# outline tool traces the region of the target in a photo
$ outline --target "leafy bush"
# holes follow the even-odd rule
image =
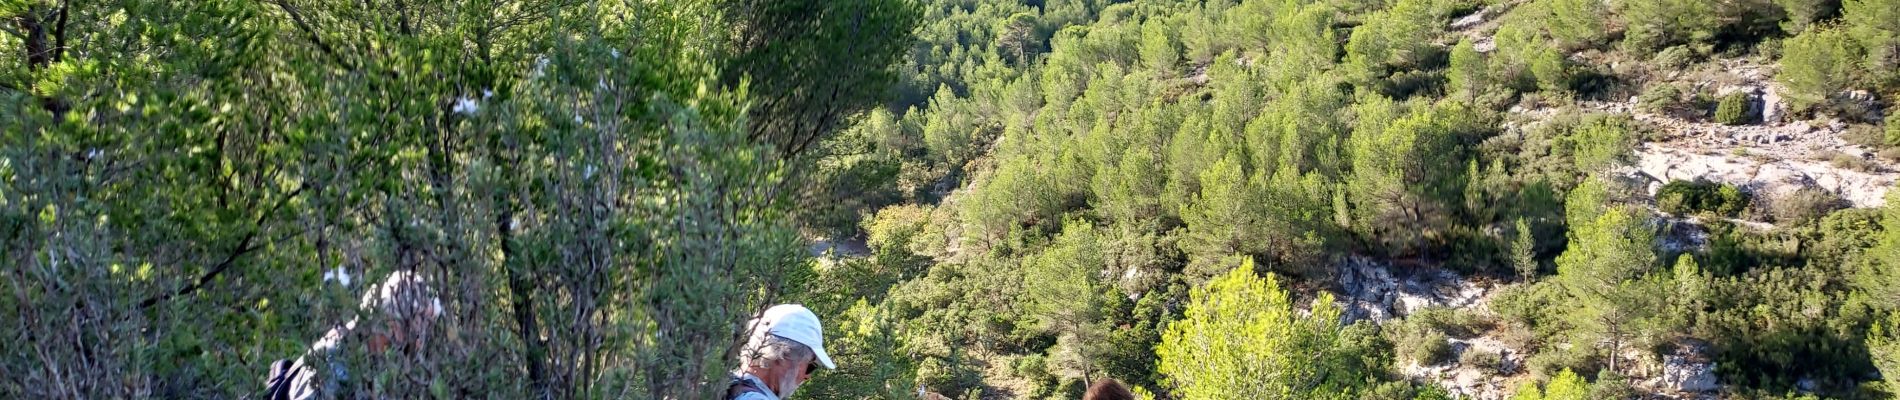
[[[1680,109],[1681,105],[1682,90],[1676,84],[1659,84],[1648,89],[1638,97],[1639,109],[1653,113],[1668,114]]]
[[[1166,383],[1178,388],[1175,394],[1188,398],[1219,398],[1252,390],[1271,390],[1304,398],[1364,384],[1366,372],[1337,360],[1314,362],[1308,357],[1285,357],[1284,354],[1309,354],[1342,355],[1342,330],[1339,324],[1340,310],[1324,291],[1314,302],[1310,315],[1301,316],[1274,276],[1261,277],[1254,275],[1253,262],[1245,261],[1240,266],[1192,291],[1181,319],[1168,325],[1156,353],[1159,358],[1157,366]]]
[[[1831,165],[1837,168],[1865,172],[1876,168],[1872,163],[1861,157],[1832,150],[1820,153]]]
[[[1841,208],[1843,201],[1837,196],[1824,190],[1816,188],[1804,188],[1774,198],[1770,203],[1770,213],[1776,222],[1787,224],[1804,224],[1817,220],[1835,210]],[[1862,163],[1867,161],[1844,154],[1840,157],[1846,157]]]
[[[1889,111],[1884,123],[1885,143],[1889,146],[1900,146],[1900,109],[1897,109]]]
[[[1490,373],[1501,373],[1504,366],[1502,354],[1498,352],[1494,351],[1473,348],[1469,348],[1460,355],[1459,360],[1459,364],[1463,366],[1475,368],[1486,371]]]
[[[1715,122],[1727,125],[1742,125],[1750,123],[1748,112],[1749,97],[1746,93],[1736,92],[1722,97],[1716,109],[1715,116]]]
[[[1674,46],[1657,53],[1652,60],[1657,66],[1665,69],[1676,70],[1685,69],[1701,61],[1704,57],[1688,46]]]
[[[1879,127],[1874,125],[1860,124],[1853,124],[1840,134],[1841,138],[1848,143],[1862,146],[1874,149],[1883,149],[1889,147],[1888,138],[1885,132]],[[1827,158],[1819,158],[1824,160]]]
[[[1452,348],[1446,336],[1442,333],[1435,331],[1426,331],[1417,336],[1406,337],[1401,340],[1394,339],[1396,351],[1406,359],[1413,361],[1422,366],[1438,365],[1451,360]]]
[[[1416,311],[1400,322],[1389,324],[1385,332],[1394,346],[1395,352],[1404,359],[1416,362],[1420,365],[1438,365],[1452,360],[1453,352],[1448,338],[1474,336],[1484,322],[1475,317],[1470,313],[1443,307],[1431,307]]]
[[[1736,216],[1748,206],[1749,197],[1736,186],[1705,181],[1674,181],[1662,186],[1656,197],[1658,207],[1668,213],[1680,215],[1701,212],[1707,212],[1725,216]]]

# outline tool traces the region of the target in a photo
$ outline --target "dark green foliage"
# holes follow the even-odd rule
[[[1661,114],[1674,114],[1686,111],[1687,107],[1685,107],[1682,101],[1683,94],[1681,88],[1672,84],[1660,84],[1652,87],[1644,91],[1638,98],[1638,106],[1644,111]]]
[[[1861,338],[1867,316],[1865,310],[1851,306],[1811,308],[1803,304],[1844,304],[1846,293],[1840,290],[1839,281],[1820,269],[1774,268],[1752,272],[1746,276],[1722,279],[1712,285],[1715,295],[1712,309],[1700,318],[1696,325],[1697,336],[1710,338],[1717,349],[1719,374],[1727,381],[1753,387],[1788,388],[1801,376],[1824,378],[1823,385],[1837,385],[1871,371],[1873,366]]]
[[[1393,343],[1395,352],[1401,359],[1423,366],[1437,365],[1453,361],[1453,349],[1447,338],[1454,337],[1464,338],[1474,335],[1480,322],[1475,320],[1471,315],[1444,308],[1426,308],[1418,311],[1398,323],[1387,325],[1383,332],[1387,340]]]
[[[1680,215],[1702,212],[1707,212],[1723,216],[1736,216],[1749,204],[1748,196],[1737,187],[1705,181],[1673,181],[1664,185],[1657,193],[1657,206],[1664,211]]]
[[[1471,99],[1478,95],[1490,84],[1487,68],[1487,63],[1482,54],[1478,53],[1469,39],[1459,41],[1450,54],[1450,70],[1448,74],[1449,81],[1447,85],[1449,94],[1466,99]]]
[[[1737,92],[1722,97],[1717,106],[1714,116],[1715,122],[1727,125],[1744,125],[1752,122],[1748,104],[1751,97],[1745,93]]]
[[[1555,38],[1565,43],[1569,47],[1575,48],[1595,45],[1607,29],[1609,9],[1605,2],[1589,0],[1555,0],[1538,3],[1548,8],[1549,16],[1547,20],[1549,33]]]
[[[1799,33],[1809,28],[1812,24],[1835,17],[1840,12],[1841,0],[1775,0],[1776,5],[1780,7],[1786,13],[1787,19],[1781,23],[1782,31],[1790,33]]]
[[[755,141],[774,144],[780,152],[790,156],[803,153],[825,136],[843,127],[851,117],[878,104],[897,77],[891,65],[899,60],[908,42],[908,34],[918,23],[919,13],[908,1],[898,0],[839,2],[823,0],[774,1],[753,0],[727,0],[718,4],[725,11],[723,21],[730,26],[729,64],[722,71],[724,84],[736,87],[744,80],[753,100],[748,107],[750,136]]]
[[[1596,381],[1590,385],[1588,398],[1595,399],[1626,399],[1639,398],[1641,394],[1632,386],[1629,378],[1622,374],[1609,369],[1598,371]]]
[[[1640,53],[1649,53],[1676,45],[1705,43],[1715,38],[1722,21],[1718,17],[1722,3],[1715,0],[1658,0],[1654,1],[1619,1],[1617,13],[1626,26],[1623,42],[1624,49]]]
[[[1833,26],[1823,26],[1810,29],[1785,41],[1783,56],[1781,60],[1782,70],[1775,78],[1788,88],[1791,108],[1799,110],[1821,104],[1831,99],[1854,83],[1859,70],[1857,63],[1863,54],[1847,29]]]

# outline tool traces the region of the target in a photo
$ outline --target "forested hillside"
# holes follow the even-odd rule
[[[863,235],[865,254],[838,251],[819,268],[802,300],[848,317],[851,365],[811,386],[827,398],[883,398],[916,388],[961,398],[1073,398],[1090,379],[1116,377],[1158,398],[1617,398],[1650,396],[1748,398],[1892,398],[1881,371],[1896,375],[1894,271],[1898,216],[1878,195],[1892,184],[1899,124],[1885,122],[1900,80],[1900,1],[1713,0],[1078,1],[964,1],[928,1],[895,101],[868,113],[826,145],[827,182],[851,200],[807,231],[842,242]],[[1413,287],[1429,283],[1464,293],[1420,296]]]
[[[0,398],[256,398],[274,361],[301,357],[327,342],[326,363],[350,366],[323,390],[343,398],[723,398],[744,320],[769,303],[804,303],[820,316],[835,369],[815,373],[793,399],[1078,398],[1087,382],[1112,377],[1150,399],[1329,399],[1896,398],[1900,388],[1900,199],[1886,195],[1900,171],[1900,0],[661,0],[0,1],[0,343]],[[425,324],[371,308],[377,280],[414,272],[436,301]],[[417,330],[399,353],[327,337],[345,323]]]

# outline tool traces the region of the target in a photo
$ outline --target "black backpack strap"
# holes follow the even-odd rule
[[[302,359],[295,360],[280,360],[271,364],[271,375],[267,381],[267,389],[264,398],[268,400],[309,400],[316,397],[316,389],[313,385],[314,371],[304,364]]]
[[[725,399],[730,400],[736,399],[742,395],[749,393],[766,393],[763,389],[755,385],[752,380],[745,379],[738,376],[733,376],[730,381],[728,392]]]

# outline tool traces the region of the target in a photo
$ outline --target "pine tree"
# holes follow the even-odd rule
[[[1821,103],[1850,86],[1858,70],[1856,66],[1861,54],[1851,37],[1844,29],[1837,27],[1816,27],[1784,41],[1784,53],[1781,61],[1782,71],[1775,76],[1779,82],[1788,87],[1791,106],[1796,109],[1805,109]]]
[[[1890,313],[1882,319],[1877,319],[1869,331],[1866,341],[1872,360],[1877,368],[1883,375],[1889,385],[1900,384],[1900,314]]]
[[[1553,0],[1544,2],[1550,13],[1548,30],[1553,37],[1571,48],[1586,47],[1596,44],[1607,29],[1606,20],[1610,14],[1605,2],[1598,0]]]
[[[1587,382],[1580,376],[1566,368],[1548,382],[1542,398],[1544,400],[1586,400],[1591,399]]]
[[[1180,57],[1181,50],[1170,23],[1164,19],[1151,19],[1142,25],[1142,39],[1140,51],[1145,66],[1163,76],[1172,75]]]
[[[1310,314],[1296,311],[1290,297],[1279,286],[1278,279],[1272,275],[1262,278],[1254,275],[1252,261],[1247,261],[1202,287],[1194,289],[1180,319],[1168,325],[1156,352],[1160,360],[1157,367],[1165,382],[1175,388],[1174,394],[1183,398],[1219,400],[1264,398],[1273,399],[1313,398],[1345,389],[1327,382],[1329,376],[1353,375],[1338,365],[1314,360],[1328,360],[1341,351],[1339,311],[1330,294],[1323,293],[1313,302]]]
[[[1535,257],[1535,234],[1531,227],[1524,218],[1520,217],[1515,221],[1515,228],[1511,251],[1511,258],[1514,266],[1520,277],[1526,282],[1532,282],[1537,276],[1538,272],[1541,268]]]
[[[1620,1],[1618,13],[1626,27],[1624,47],[1632,51],[1645,54],[1676,45],[1703,43],[1712,40],[1721,26],[1720,11],[1721,4],[1716,0],[1653,0],[1649,1]]]
[[[1585,346],[1602,346],[1612,371],[1620,366],[1621,351],[1645,334],[1657,312],[1664,287],[1662,283],[1647,278],[1655,263],[1653,249],[1653,234],[1645,224],[1620,207],[1613,207],[1606,210],[1593,221],[1572,226],[1573,236],[1568,248],[1557,259],[1558,272],[1556,280],[1576,302],[1564,315],[1577,328],[1572,332],[1574,341]]]
[[[1102,283],[1100,276],[1106,264],[1098,236],[1092,224],[1086,221],[1071,220],[1064,223],[1063,232],[1043,252],[1024,261],[1024,294],[1027,300],[1028,314],[1040,322],[1042,329],[1056,335],[1059,341],[1051,360],[1059,368],[1086,382],[1093,381],[1103,355],[1111,347],[1100,345],[1108,333],[1103,314],[1106,292],[1112,288]]]
[[[1448,92],[1454,96],[1469,101],[1477,96],[1488,84],[1488,65],[1484,55],[1476,51],[1473,44],[1469,38],[1461,39],[1452,50],[1450,57]]]

